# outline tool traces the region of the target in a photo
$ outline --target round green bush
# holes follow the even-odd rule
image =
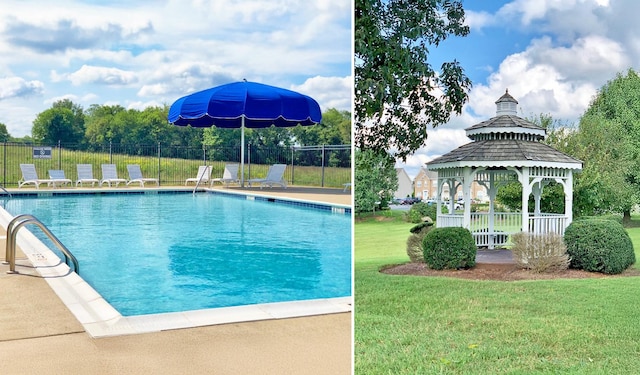
[[[612,220],[617,222],[621,224],[623,224],[623,216],[619,214],[606,214],[608,215],[592,216],[584,216],[576,218],[574,218],[574,221],[587,220],[595,219]]]
[[[447,269],[461,269],[473,267],[475,264],[477,248],[471,232],[467,229],[460,227],[446,227],[442,228],[435,228],[427,233],[423,240],[423,253],[424,261],[430,268],[438,270]]]
[[[614,220],[598,219],[593,218],[576,221],[569,225],[565,231],[564,240],[567,247],[567,252],[570,257],[570,268],[581,269],[592,272],[599,272],[607,274],[619,274],[635,263],[635,255],[632,242],[628,234],[621,224]]]

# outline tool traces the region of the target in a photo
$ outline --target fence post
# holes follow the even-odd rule
[[[158,172],[157,176],[158,180],[158,185],[160,185],[161,175],[161,142],[158,141],[157,147],[158,163]]]
[[[291,185],[294,185],[294,154],[295,146],[292,146],[291,149]]]
[[[322,162],[321,177],[321,187],[324,187],[325,167],[324,169],[325,163],[325,146],[323,143],[322,148],[322,158],[321,164]]]
[[[112,163],[113,163],[112,156],[112,142],[110,139],[109,146],[109,162]]]
[[[6,182],[7,166],[7,140],[5,137],[3,148],[3,167],[4,165],[3,172],[3,185],[1,186],[6,186]]]
[[[251,143],[249,143],[247,144],[248,148],[247,158],[248,170],[248,178],[246,179],[251,179]]]
[[[58,147],[58,169],[62,169],[61,162],[61,155],[62,151],[61,146],[61,142],[62,141],[58,140],[57,149]]]

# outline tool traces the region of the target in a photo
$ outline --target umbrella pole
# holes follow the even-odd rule
[[[241,162],[241,173],[240,177],[241,187],[244,188],[244,146],[245,148],[244,142],[245,144],[244,137],[244,126],[245,118],[246,117],[242,116],[241,125],[241,156],[240,154]]]

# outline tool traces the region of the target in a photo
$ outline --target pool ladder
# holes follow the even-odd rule
[[[28,224],[35,224],[48,236],[64,255],[65,259],[65,264],[69,265],[69,260],[72,262],[74,271],[79,275],[79,267],[77,259],[75,257],[49,229],[38,219],[34,216],[29,214],[22,214],[13,218],[9,223],[7,227],[5,264],[9,263],[10,269],[6,273],[18,273],[15,271],[16,251],[16,232],[22,227]]]
[[[12,196],[10,192],[6,190],[6,188],[4,186],[0,185],[0,189],[5,192],[5,194],[9,196],[9,198],[12,198]]]
[[[204,177],[206,174],[207,176],[207,168],[208,169],[212,168],[212,166],[206,166],[206,168],[204,172],[199,178],[194,187],[192,194],[195,194],[200,183]]]

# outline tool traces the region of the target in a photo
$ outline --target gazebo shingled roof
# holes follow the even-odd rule
[[[435,165],[457,162],[462,166],[467,164],[475,166],[489,166],[495,162],[503,162],[512,161],[511,165],[501,165],[504,166],[517,166],[521,164],[521,161],[533,161],[553,163],[579,163],[581,162],[559,151],[548,145],[539,142],[508,139],[501,140],[488,140],[471,142],[456,149],[428,163],[431,170],[438,169]]]
[[[501,129],[507,129],[519,127],[519,128],[535,130],[537,134],[540,130],[544,131],[544,129],[539,126],[517,116],[511,115],[500,115],[502,116],[497,116],[485,121],[481,122],[466,129],[467,132],[480,129],[488,128],[492,128],[498,131]]]
[[[466,166],[487,167],[496,162],[500,167],[529,165],[533,162],[538,162],[538,166],[561,168],[581,169],[581,162],[541,142],[546,136],[546,130],[535,124],[516,115],[517,100],[507,92],[496,101],[497,109],[496,116],[490,119],[474,125],[466,129],[466,134],[473,141],[427,163],[429,169],[434,170],[456,166]],[[510,165],[503,165],[506,161]]]

